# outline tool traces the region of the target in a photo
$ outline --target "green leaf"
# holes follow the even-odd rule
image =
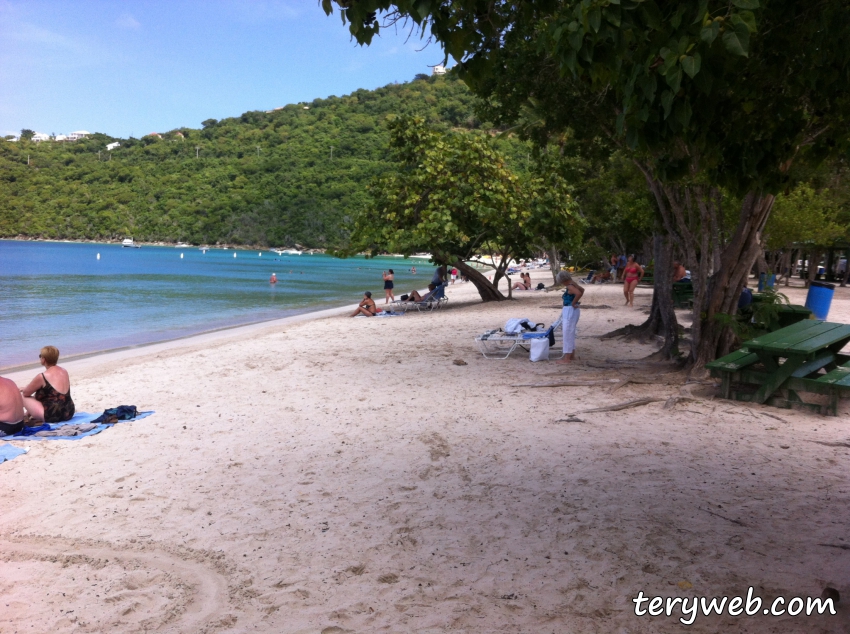
[[[579,29],[572,33],[568,36],[568,40],[571,47],[576,51],[581,49],[585,33],[583,29]]]
[[[600,29],[602,16],[600,8],[598,6],[592,8],[588,13],[588,20],[589,24],[593,31],[598,33],[599,29]]]
[[[728,30],[722,35],[722,40],[727,51],[735,55],[744,57],[748,57],[749,35],[749,31],[745,24],[735,25],[734,28]]]
[[[710,22],[712,23],[702,28],[700,32],[700,38],[705,42],[710,45],[711,45],[716,38],[719,32],[719,24],[716,22]]]
[[[673,92],[669,90],[662,92],[661,101],[662,105],[664,109],[664,119],[666,120],[669,116],[674,97],[675,96]]]
[[[747,27],[750,33],[757,33],[757,25],[755,15],[752,11],[742,11],[733,15],[731,19],[734,24],[745,24]]]
[[[681,84],[683,72],[682,71],[682,67],[677,65],[670,69],[665,76],[665,80],[670,88],[674,93],[678,92]]]
[[[677,102],[675,110],[674,118],[681,124],[683,128],[687,128],[689,124],[692,114],[692,109],[688,100],[686,99],[681,99]]]
[[[613,25],[617,27],[621,27],[621,11],[619,7],[608,7],[604,9],[604,14],[607,21]]]
[[[692,80],[699,71],[701,63],[701,57],[698,52],[691,56],[687,56],[682,62],[682,67],[685,72]]]
[[[760,5],[758,0],[732,0],[732,4],[737,7],[741,9],[751,10],[759,8]]]
[[[708,0],[699,0],[699,5],[696,12],[696,15],[692,23],[692,24],[696,24],[702,22],[707,12]]]

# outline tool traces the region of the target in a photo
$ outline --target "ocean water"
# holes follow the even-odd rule
[[[426,286],[434,269],[425,259],[391,257],[338,259],[325,255],[280,255],[267,251],[210,249],[205,254],[196,247],[157,247],[127,248],[112,244],[0,241],[0,368],[37,362],[40,347],[54,344],[64,356],[166,340],[225,327],[262,321],[360,301],[363,291],[370,290],[379,306],[384,301],[382,270],[393,268],[396,274],[396,295]],[[269,276],[276,272],[279,283],[270,285]],[[411,275],[409,268],[416,267],[418,275]]]

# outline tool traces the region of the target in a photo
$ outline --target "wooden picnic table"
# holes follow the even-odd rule
[[[713,375],[722,379],[722,396],[726,398],[784,407],[803,406],[824,414],[837,415],[838,398],[850,395],[850,355],[839,352],[850,342],[850,325],[813,320],[805,320],[746,342],[741,349],[706,365]],[[804,402],[800,396],[799,391],[828,396],[827,404]]]

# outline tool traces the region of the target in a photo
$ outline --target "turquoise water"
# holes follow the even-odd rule
[[[158,247],[126,248],[111,244],[28,242],[0,240],[0,368],[37,362],[38,352],[43,345],[55,345],[64,356],[165,340],[224,327],[267,320],[360,301],[363,291],[371,290],[377,303],[383,303],[382,270],[394,268],[397,294],[426,286],[434,269],[426,260],[391,257],[339,259],[324,255],[278,255],[272,252],[212,249],[203,254],[197,247]],[[268,279],[273,272],[277,274],[278,285],[270,285]],[[410,266],[418,267],[418,276],[409,273]]]

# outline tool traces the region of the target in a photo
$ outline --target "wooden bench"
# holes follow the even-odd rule
[[[826,415],[837,415],[838,402],[841,397],[850,397],[850,355],[839,352],[850,342],[850,325],[832,323],[813,320],[806,320],[746,342],[742,349],[706,365],[714,377],[722,378],[722,398],[786,407],[802,406]],[[829,399],[826,404],[806,402],[800,396],[800,392],[826,395]]]

